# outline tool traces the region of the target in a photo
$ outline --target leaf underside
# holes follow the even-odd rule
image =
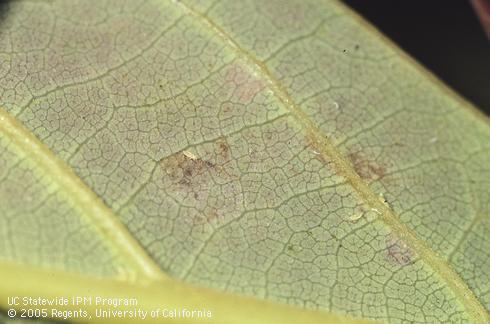
[[[64,1],[14,1],[1,6],[0,31],[0,260],[32,267],[133,282],[143,279],[165,280],[165,275],[199,286],[330,313],[377,320],[423,322],[487,321],[490,307],[490,180],[490,129],[488,119],[444,87],[342,5],[326,0],[210,1]]]

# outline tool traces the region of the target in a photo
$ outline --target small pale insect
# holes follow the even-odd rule
[[[197,158],[192,152],[186,151],[184,151],[182,152],[184,156],[192,160],[196,160]]]
[[[364,214],[364,212],[357,212],[359,213],[352,215],[353,216],[349,217],[349,221],[352,222],[357,222]]]
[[[433,144],[437,142],[438,140],[438,138],[436,137],[434,137],[430,139],[429,142],[429,143]]]
[[[389,207],[389,206],[388,202],[383,193],[379,193],[379,200],[385,205]]]

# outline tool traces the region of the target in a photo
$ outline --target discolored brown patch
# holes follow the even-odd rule
[[[221,219],[221,215],[218,209],[214,207],[210,208],[206,208],[203,212],[198,215],[200,216],[193,217],[192,221],[192,225],[202,225],[214,223],[218,223]]]
[[[387,250],[386,251],[386,257],[389,262],[394,265],[401,266],[406,266],[412,263],[414,255],[413,251],[407,246],[405,242],[393,234],[390,234],[386,239]]]
[[[229,145],[224,137],[221,137],[216,143],[217,149],[217,153],[218,157],[219,157],[225,161],[228,161],[230,158],[230,149]]]
[[[220,218],[220,214],[218,209],[216,208],[211,208],[210,211],[206,212],[205,215],[205,221],[208,223],[212,223],[217,222]]]
[[[347,156],[353,167],[355,171],[362,179],[371,180],[375,180],[382,179],[386,174],[386,166],[378,164],[377,162],[373,161],[368,158],[361,152],[357,151],[358,152],[350,152]]]
[[[188,214],[188,223],[192,226],[221,223],[227,217],[233,217],[236,209],[234,205],[235,200],[229,199],[229,195],[236,195],[239,191],[236,182],[239,178],[235,164],[230,162],[230,147],[225,137],[216,140],[213,144],[207,143],[200,147],[199,153],[195,149],[184,150],[162,159],[159,163],[159,175],[166,192],[185,205],[193,206],[196,214]]]
[[[177,183],[181,185],[188,186],[193,185],[199,176],[210,169],[214,169],[216,165],[213,163],[194,156],[189,153],[183,152],[179,152],[160,162],[160,165],[170,177],[173,183]]]

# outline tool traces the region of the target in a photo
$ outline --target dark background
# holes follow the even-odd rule
[[[490,43],[469,1],[461,0],[410,0],[406,1],[382,0],[345,0],[344,2],[364,17],[418,61],[460,94],[490,115]]]

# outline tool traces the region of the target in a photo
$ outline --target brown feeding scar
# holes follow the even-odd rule
[[[389,262],[394,265],[401,266],[406,266],[413,263],[414,253],[403,240],[399,238],[393,234],[387,235],[386,242],[387,248],[386,253],[386,257]]]
[[[368,158],[360,151],[350,152],[347,156],[353,167],[355,171],[362,179],[369,180],[376,180],[381,179],[385,176],[387,171],[386,166],[378,164],[378,163]]]

